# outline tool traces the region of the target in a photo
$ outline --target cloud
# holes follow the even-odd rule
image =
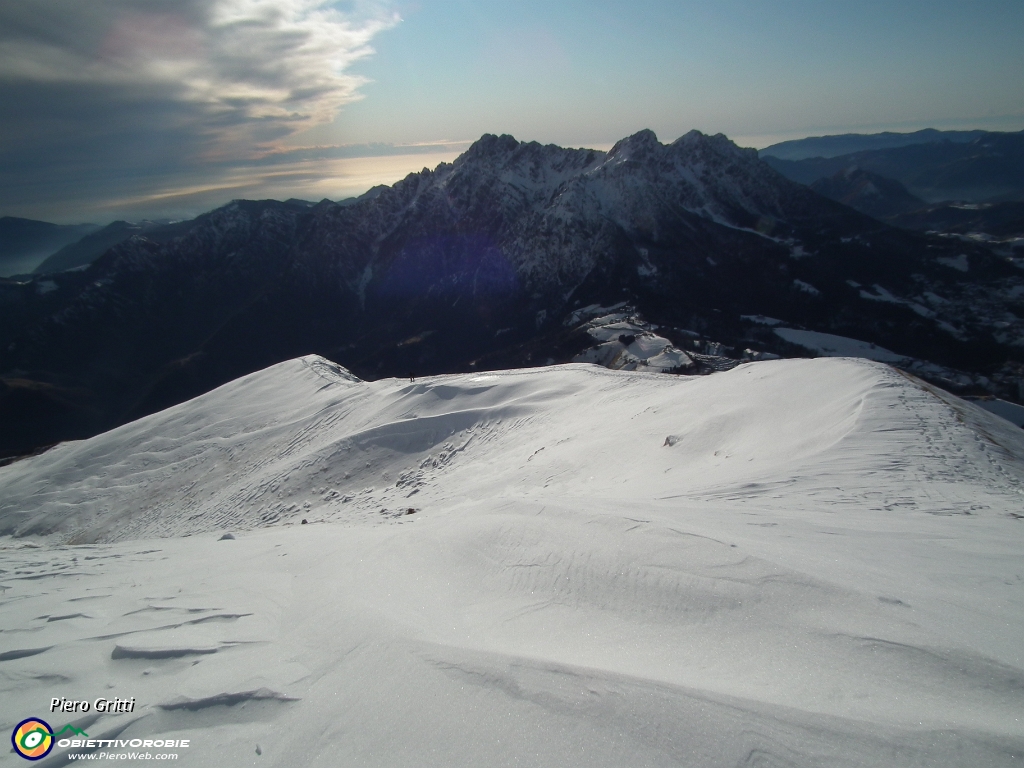
[[[371,39],[400,21],[387,2],[358,1],[344,5],[318,0],[20,0],[0,5],[0,102],[5,105],[0,121],[0,212],[24,207],[67,204],[86,195],[144,195],[156,189],[210,183],[232,166],[245,165],[280,150],[284,138],[333,119],[342,106],[359,98],[364,79],[350,72],[351,64],[372,54]]]
[[[376,143],[301,147],[290,147],[268,153],[253,161],[252,166],[263,166],[286,165],[303,161],[357,158],[381,158],[393,156],[434,155],[449,155],[456,156],[467,149],[473,143],[469,139],[460,141],[442,141],[407,144]]]

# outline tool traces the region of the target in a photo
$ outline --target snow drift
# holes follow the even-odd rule
[[[1004,509],[1003,496],[1017,500],[1024,444],[1018,431],[972,406],[908,379],[889,368],[858,361],[794,360],[744,366],[726,375],[687,378],[614,372],[583,365],[366,383],[320,357],[292,360],[238,380],[194,400],[85,441],[63,444],[39,457],[1,469],[0,535],[60,535],[67,543],[91,543],[266,526],[300,518],[367,523],[420,506],[438,509],[468,500],[570,498],[616,500],[626,504],[666,499],[753,498],[786,488],[787,506],[833,513],[843,503],[876,508],[903,507],[942,515]]]
[[[75,725],[91,733],[193,740],[179,761],[194,765],[858,765],[1015,765],[1024,753],[1024,608],[1021,529],[1024,434],[1003,420],[875,362],[844,359],[762,361],[709,377],[677,377],[577,365],[367,383],[319,357],[275,365],[156,415],[0,469],[0,559],[3,613],[0,715],[9,726],[45,710],[51,697],[135,696],[135,713],[81,716]]]

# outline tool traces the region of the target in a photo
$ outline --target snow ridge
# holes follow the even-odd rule
[[[755,362],[708,377],[679,377],[579,365],[365,382],[321,358],[310,356],[285,362],[118,429],[0,468],[0,603],[4,612],[0,711],[11,724],[55,697],[135,696],[134,713],[91,713],[73,722],[96,739],[192,739],[180,762],[195,766],[293,765],[558,766],[686,765],[889,766],[1013,766],[1024,742],[1020,512],[1024,482],[1024,433],[1000,418],[876,362],[839,358]]]
[[[56,535],[80,543],[263,527],[314,515],[320,519],[370,522],[403,513],[409,504],[450,503],[454,489],[485,499],[497,477],[523,497],[545,496],[560,487],[562,493],[594,493],[577,485],[573,456],[616,456],[612,465],[588,458],[607,493],[671,498],[752,497],[801,477],[833,502],[870,504],[875,477],[904,462],[907,450],[920,457],[915,467],[929,482],[926,495],[902,480],[887,493],[915,500],[911,506],[943,515],[976,509],[980,494],[994,498],[981,506],[997,510],[1020,493],[1006,478],[1024,477],[1015,459],[994,475],[964,445],[982,446],[996,416],[963,403],[970,419],[932,427],[942,441],[918,445],[919,422],[927,408],[908,405],[934,397],[883,365],[843,359],[796,360],[750,364],[710,378],[693,379],[599,370],[583,365],[366,383],[324,358],[309,355],[239,379],[203,396],[85,441],[61,445],[45,454],[0,469],[0,535]],[[619,340],[625,319],[612,314],[591,322],[591,333],[648,357],[645,369],[689,365],[692,359],[654,334],[633,329],[626,347]],[[862,454],[879,460],[831,454],[864,439],[873,447]],[[647,466],[652,462],[672,474],[647,488]],[[775,399],[791,389],[803,392],[802,402],[783,408]],[[799,484],[787,494],[795,507],[810,502]],[[872,418],[892,424],[881,433],[862,432]],[[674,456],[659,451],[668,434],[687,447],[674,446]],[[523,452],[522,463],[495,461],[509,452]],[[905,413],[910,422],[899,432],[892,409]],[[616,404],[635,401],[649,404],[636,410]]]

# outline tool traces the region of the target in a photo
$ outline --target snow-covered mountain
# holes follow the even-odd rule
[[[43,716],[55,730],[69,723],[97,740],[189,740],[189,747],[141,751],[177,754],[182,765],[648,766],[1012,766],[1024,749],[1022,540],[1024,433],[1006,421],[878,363],[850,358],[756,362],[707,377],[682,377],[578,365],[364,382],[326,359],[308,355],[247,376],[195,399],[113,430],[0,468],[0,721],[10,728],[28,716]],[[132,713],[48,713],[52,699],[135,698]],[[67,764],[66,754],[132,752],[116,745],[56,750],[42,765]]]
[[[0,287],[0,423],[5,423],[0,449],[10,455],[71,437],[82,437],[186,399],[246,373],[312,351],[343,364],[363,378],[503,368],[573,360],[594,343],[587,330],[565,323],[580,307],[629,304],[668,342],[684,352],[717,344],[743,354],[807,354],[744,316],[775,317],[791,328],[847,337],[960,373],[935,380],[966,383],[963,391],[1019,399],[1024,320],[1012,310],[1024,293],[1024,277],[1009,257],[997,256],[984,245],[894,230],[785,178],[726,138],[692,132],[667,145],[646,130],[621,141],[608,153],[519,142],[509,136],[484,136],[460,158],[345,203],[238,201],[191,221],[179,235],[164,242],[137,236],[113,248],[87,268]]]

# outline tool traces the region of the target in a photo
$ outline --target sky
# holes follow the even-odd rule
[[[668,143],[691,129],[727,135],[741,145],[761,148],[780,140],[846,132],[911,131],[926,127],[1024,130],[1024,5],[1020,0],[887,0],[673,0],[345,0],[0,0],[0,214],[65,223],[189,217],[237,198],[341,199],[455,157],[483,133],[509,133],[522,140],[601,148],[647,127]]]

